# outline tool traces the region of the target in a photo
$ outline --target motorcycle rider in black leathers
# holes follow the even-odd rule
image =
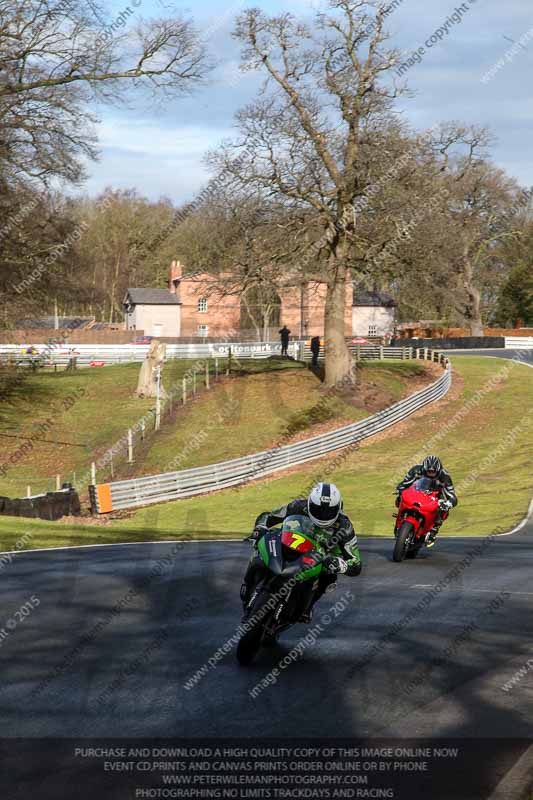
[[[443,514],[447,513],[452,508],[457,506],[458,501],[450,474],[444,469],[441,460],[436,456],[430,455],[425,458],[422,464],[414,465],[408,472],[402,481],[397,486],[397,493],[396,506],[400,506],[400,498],[403,491],[421,477],[427,477],[433,480],[435,488],[439,490],[439,514],[434,526],[426,536],[426,546],[432,547],[444,519]]]
[[[351,520],[342,511],[342,497],[335,484],[319,483],[312,490],[307,498],[298,498],[275,510],[262,513],[257,517],[252,538],[255,543],[255,552],[251,560],[241,588],[241,598],[245,611],[255,587],[261,576],[262,563],[257,554],[257,542],[270,528],[280,524],[290,515],[300,515],[308,517],[313,523],[317,532],[317,540],[322,549],[329,554],[327,569],[320,574],[318,587],[311,597],[310,605],[300,617],[299,622],[311,622],[313,607],[331,585],[336,582],[338,573],[343,573],[350,577],[360,575],[362,566],[357,539]]]

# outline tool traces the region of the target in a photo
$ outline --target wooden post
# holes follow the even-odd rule
[[[206,389],[210,389],[210,383],[209,364],[209,359],[207,359],[206,362],[206,372],[205,381]]]
[[[160,430],[161,412],[161,368],[159,365],[156,372],[156,413],[155,430]]]
[[[425,348],[424,349],[424,359],[427,360],[428,360],[428,355],[429,351],[427,347]]]
[[[27,496],[28,498],[31,497],[31,487],[29,484],[27,487]]]
[[[96,485],[96,466],[95,462],[92,462],[91,469],[91,477],[92,485]]]
[[[133,463],[133,440],[132,431],[130,428],[128,431],[128,463]],[[157,421],[156,423],[156,428],[157,426]]]
[[[60,491],[61,487],[61,478],[60,474],[57,474],[56,477],[56,490],[57,492]]]
[[[380,360],[384,360],[384,349],[382,345],[380,345],[379,350],[379,358]]]

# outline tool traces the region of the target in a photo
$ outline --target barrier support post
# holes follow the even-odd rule
[[[133,463],[133,440],[132,431],[130,428],[128,431],[128,463]]]
[[[91,479],[92,485],[96,485],[96,466],[95,462],[92,462],[91,469]]]

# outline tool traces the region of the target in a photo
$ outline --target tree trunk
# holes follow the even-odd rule
[[[160,343],[157,339],[153,339],[148,352],[146,358],[141,367],[136,394],[140,397],[156,397],[157,393],[157,378],[158,370],[162,370],[165,361],[166,347],[165,343]],[[167,396],[161,381],[160,388],[160,398],[164,400]]]
[[[334,266],[334,261],[336,257],[332,254],[331,259],[327,289],[325,309],[325,381],[328,386],[332,386],[348,378],[355,381],[354,363],[345,340],[345,311],[347,271],[344,266]]]
[[[472,263],[470,259],[466,257],[464,272],[464,286],[467,296],[467,302],[465,310],[465,319],[469,327],[471,336],[483,337],[483,325],[481,311],[481,294],[474,284],[474,271]]]

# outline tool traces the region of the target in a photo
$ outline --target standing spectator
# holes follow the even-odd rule
[[[281,340],[281,353],[282,357],[284,356],[288,356],[289,334],[290,336],[291,331],[284,325],[282,329],[281,328],[279,332]]]
[[[318,367],[318,359],[320,351],[320,336],[314,336],[311,340],[312,365],[314,367]]]

